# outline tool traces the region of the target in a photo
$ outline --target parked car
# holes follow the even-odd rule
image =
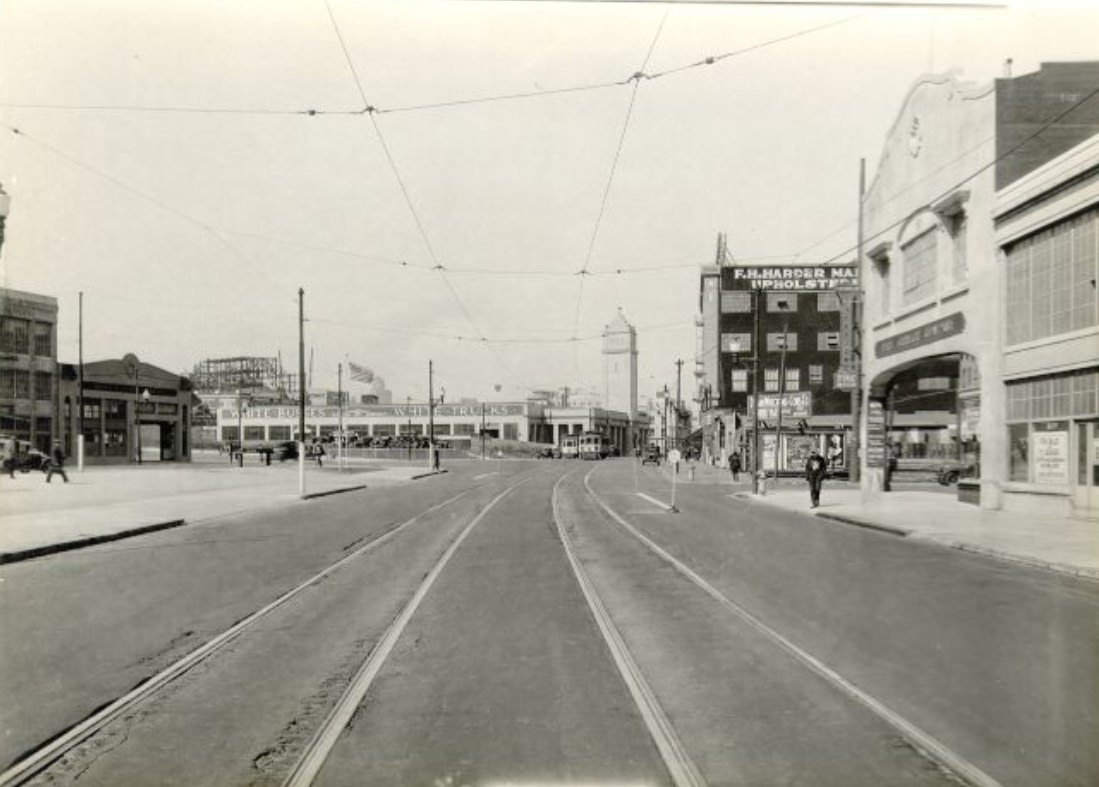
[[[555,459],[555,453],[553,448],[543,448],[536,453],[536,458],[541,459]]]
[[[295,460],[298,458],[298,452],[297,443],[292,441],[285,441],[275,445],[272,450],[272,456],[280,461]]]
[[[945,486],[949,486],[956,483],[960,478],[973,476],[976,472],[976,467],[971,463],[960,462],[956,460],[949,460],[940,465],[937,471],[937,477],[938,483]]]
[[[13,438],[1,438],[4,443],[4,454],[10,449],[13,455],[12,461],[13,469],[25,473],[35,470],[47,471],[49,463],[48,455],[34,448],[30,442]],[[7,472],[9,468],[5,462],[3,471]]]
[[[661,462],[661,456],[659,450],[650,447],[645,453],[641,461],[642,465],[651,464],[659,466]]]

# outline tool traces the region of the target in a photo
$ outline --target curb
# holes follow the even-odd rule
[[[186,521],[182,519],[175,519],[105,535],[88,537],[59,543],[10,552],[0,553],[0,565],[19,562],[39,557],[125,539],[185,525]]]
[[[437,471],[430,471],[416,475],[411,476],[409,480],[417,480],[428,477],[436,475],[444,474],[450,472],[446,469],[441,469]]]
[[[943,548],[955,550],[1025,566],[1054,573],[1092,581],[1099,581],[1099,570],[1032,558],[964,542],[954,541],[939,541],[924,536],[917,531],[871,522],[848,516],[823,512],[818,512],[813,515],[818,518],[880,532]],[[732,496],[743,499],[759,499],[756,495],[743,491]]]
[[[362,490],[367,488],[367,484],[362,484],[354,486],[341,488],[319,492],[305,494],[300,498],[303,500],[308,500],[354,491]]]
[[[947,548],[996,559],[1046,571],[1092,581],[1099,581],[1099,569],[1094,569],[1076,566],[1017,555],[989,548],[962,542],[939,542],[916,535],[913,540],[936,545]]]
[[[818,512],[814,515],[819,518],[881,532],[901,537],[907,537],[911,535],[913,531],[908,530],[901,528],[872,522],[842,515],[823,512]]]

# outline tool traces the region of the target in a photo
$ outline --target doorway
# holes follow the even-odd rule
[[[1073,501],[1076,514],[1091,519],[1099,519],[1099,422],[1077,422],[1077,470]]]

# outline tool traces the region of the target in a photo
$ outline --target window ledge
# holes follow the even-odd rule
[[[1003,492],[1009,494],[1013,493],[1018,494],[1044,495],[1048,496],[1059,497],[1069,496],[1071,493],[1071,486],[1067,485],[1043,485],[1027,482],[1004,482],[1002,486]]]
[[[1092,336],[1099,336],[1099,327],[1094,326],[1054,335],[1021,343],[1006,346],[1003,353],[1006,355],[1075,340]]]
[[[955,299],[969,292],[969,283],[961,283],[963,284],[953,286],[944,292],[940,297],[940,301],[944,303]]]

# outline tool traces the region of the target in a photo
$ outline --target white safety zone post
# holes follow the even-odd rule
[[[502,457],[503,453],[502,450],[498,449],[497,452],[498,465],[498,469],[497,474],[502,474]]]
[[[299,495],[303,497],[306,493],[305,474],[305,443],[302,441],[297,444],[298,448],[298,483]]]
[[[83,472],[84,468],[85,444],[85,439],[83,434],[77,436],[77,466],[78,472]]]
[[[670,510],[673,513],[679,513],[675,503],[676,493],[676,479],[678,468],[678,464],[681,459],[681,452],[677,449],[672,449],[668,454],[668,461],[672,471],[672,488]]]

